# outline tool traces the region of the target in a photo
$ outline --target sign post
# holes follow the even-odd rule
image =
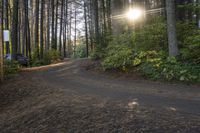
[[[4,74],[3,65],[3,31],[2,22],[0,18],[0,82],[3,82],[4,78]]]

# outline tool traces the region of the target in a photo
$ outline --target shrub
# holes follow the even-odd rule
[[[76,47],[76,51],[75,58],[85,58],[87,55],[86,50],[86,46],[84,45],[79,45]]]
[[[179,61],[174,57],[168,57],[164,55],[166,54],[155,54],[155,56],[148,56],[151,58],[143,58],[143,60],[139,67],[138,67],[141,72],[146,76],[151,78],[155,80],[162,79],[169,81],[174,81],[172,80],[181,81],[191,82],[196,81],[200,81],[200,67],[196,65],[182,63]],[[147,54],[145,55],[150,55],[148,54]]]
[[[103,59],[102,64],[104,70],[109,70],[113,69],[124,70],[124,71],[132,68],[136,69],[148,77],[155,80],[161,79],[169,81],[174,81],[172,80],[187,82],[200,82],[200,47],[200,30],[195,27],[194,23],[185,23],[181,22],[177,23],[178,36],[180,51],[180,55],[178,58],[172,57],[168,57],[168,51],[166,25],[162,18],[153,18],[146,24],[142,27],[135,29],[135,33],[125,33],[121,35],[114,36],[106,49],[101,51],[95,51],[93,57],[100,59],[104,58]]]
[[[179,43],[179,45],[181,48],[184,47],[184,43],[185,39],[189,36],[192,36],[197,34],[198,30],[195,24],[196,23],[190,22],[184,22],[180,21],[179,23],[178,21],[176,25],[177,29],[177,36]]]
[[[104,70],[112,70],[114,69],[126,71],[133,68],[139,71],[145,76],[154,80],[158,80],[162,79],[168,81],[172,81],[195,82],[200,82],[200,66],[191,64],[186,64],[181,62],[174,57],[168,57],[167,53],[163,51],[158,52],[156,51],[145,51],[135,52],[129,47],[125,45],[110,45],[107,49],[107,53],[105,58],[102,63],[102,65]]]
[[[30,64],[32,66],[41,66],[42,65],[42,61],[39,59],[38,54],[38,50],[36,49],[34,49],[31,55]]]
[[[200,67],[192,65],[184,64],[179,62],[174,58],[168,58],[162,65],[162,69],[161,74],[165,80],[172,81],[170,80],[184,81],[188,82],[199,81],[200,77],[199,72],[200,74]]]
[[[178,24],[176,25],[177,29],[177,33],[178,43],[180,48],[184,48],[187,47],[187,41],[186,41],[188,37],[194,36],[199,34],[199,30],[197,28],[196,24],[192,22],[183,22],[181,21],[176,23]]]
[[[90,54],[90,58],[94,60],[99,60],[104,58],[106,53],[104,52],[107,52],[103,49],[96,49]]]
[[[14,74],[18,72],[20,68],[20,64],[16,61],[6,60],[4,60],[4,71],[5,75]]]
[[[194,63],[199,64],[200,62],[200,56],[199,58],[200,50],[200,42],[199,44],[200,38],[200,30],[199,30],[194,22],[178,22],[177,25],[177,32],[180,51],[180,58],[183,62],[190,63]]]
[[[35,57],[36,53],[33,53],[32,56],[31,62],[31,66],[35,66],[48,65],[52,63],[54,63],[60,60],[61,59],[60,54],[58,51],[54,50],[47,50],[49,51],[45,51],[43,57],[43,59],[41,59],[36,56]]]
[[[148,51],[146,52],[142,51],[138,53],[137,54],[134,59],[133,62],[135,62],[135,60],[139,61],[141,63],[137,64],[138,67],[136,68],[146,76],[152,79],[159,79],[161,77],[160,74],[159,70],[161,66],[163,58],[165,57],[165,53],[161,51],[162,52],[152,51]],[[133,63],[134,67],[136,65]]]
[[[44,55],[42,61],[44,66],[45,65],[49,65],[49,64],[57,62],[61,59],[60,54],[58,51],[54,50],[49,50],[45,52],[44,51]]]
[[[43,61],[37,58],[33,59],[31,59],[30,62],[31,67],[37,67],[43,65]]]
[[[190,62],[198,64],[200,64],[200,42],[199,44],[200,40],[200,34],[198,34],[196,35],[188,36],[184,41],[185,47],[181,49],[181,56],[182,60],[186,62]]]
[[[107,50],[108,51],[104,60],[103,59],[102,65],[105,71],[106,70],[113,69],[117,69],[124,70],[124,71],[129,67],[131,66],[133,57],[133,51],[128,47],[124,45],[112,45],[108,47]]]
[[[134,37],[136,37],[131,33],[127,33],[126,31],[126,33],[114,36],[113,35],[111,39],[110,35],[108,41],[109,39],[109,42],[108,47],[106,49],[102,48],[96,48],[90,55],[91,58],[95,60],[103,59],[107,57],[109,55],[107,55],[110,51],[112,48],[112,47],[117,50],[119,48],[126,47],[130,49],[133,49],[135,45],[134,46],[135,42],[133,41],[135,41]],[[119,46],[122,45],[124,46]]]
[[[113,45],[111,46],[118,45],[122,45],[126,46],[130,48],[134,48],[135,46],[135,37],[134,33],[125,32],[125,33],[119,35],[113,36],[112,40],[109,42],[109,45]]]

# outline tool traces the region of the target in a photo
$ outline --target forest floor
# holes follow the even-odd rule
[[[122,133],[126,132],[133,133],[200,133],[200,87],[197,85],[187,85],[156,82],[145,80],[141,78],[126,78],[126,76],[112,75],[94,70],[96,64],[86,59],[81,59],[79,60],[67,60],[59,64],[42,67],[25,69],[18,75],[9,79],[4,83],[0,87],[0,133],[36,133],[34,132],[49,133]]]

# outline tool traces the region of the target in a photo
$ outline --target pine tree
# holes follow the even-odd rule
[[[169,56],[177,56],[178,54],[177,38],[176,31],[176,22],[175,7],[175,0],[166,0],[167,17],[167,21],[168,37],[168,42],[169,52]]]
[[[17,51],[18,47],[18,15],[19,1],[17,0],[13,0],[13,7],[12,22],[12,34],[11,32],[12,36],[11,34],[12,46],[12,59],[15,60],[16,58]]]

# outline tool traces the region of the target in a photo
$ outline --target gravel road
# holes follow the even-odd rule
[[[68,59],[59,64],[42,67],[25,69],[18,75],[7,80],[5,83],[1,84],[0,93],[0,132],[3,133],[30,133],[40,132],[43,133],[80,133],[113,133],[172,133],[200,133],[200,87],[197,85],[191,85],[175,84],[156,82],[139,79],[126,79],[119,77],[114,77],[105,73],[101,73],[88,70],[92,65],[91,61],[87,59],[71,60]]]

